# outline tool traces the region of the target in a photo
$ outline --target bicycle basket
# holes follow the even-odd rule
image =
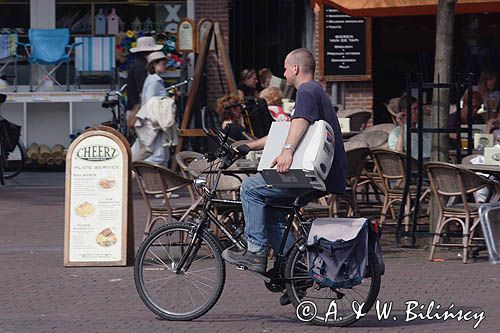
[[[9,154],[14,151],[20,139],[21,127],[4,119],[0,121],[0,125],[1,137],[3,141],[3,144]]]
[[[318,218],[313,221],[309,234],[307,243],[308,269],[310,277],[315,281],[321,285],[336,288],[351,288],[359,284],[365,276],[366,269],[368,262],[368,220],[364,218],[352,219],[354,218]]]

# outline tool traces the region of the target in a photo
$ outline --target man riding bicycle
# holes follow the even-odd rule
[[[294,151],[310,124],[318,120],[325,120],[333,128],[335,141],[334,159],[325,183],[327,193],[341,194],[345,193],[345,185],[346,159],[339,122],[330,99],[318,82],[314,81],[315,63],[314,57],[309,50],[302,48],[290,52],[285,59],[284,64],[287,85],[297,88],[295,108],[291,116],[291,124],[288,135],[280,155],[273,161],[272,165],[280,173],[287,173],[292,163]],[[286,225],[285,217],[289,211],[265,205],[266,201],[271,199],[288,200],[290,204],[298,197],[306,197],[316,190],[300,188],[277,188],[268,186],[260,173],[244,180],[241,187],[241,198],[245,223],[245,234],[248,246],[247,250],[241,251],[235,248],[226,249],[222,254],[224,259],[229,263],[244,267],[262,274],[266,273],[268,242],[277,254]],[[247,144],[251,150],[262,150],[266,143],[267,136]],[[287,253],[293,243],[293,235],[290,233],[283,253]]]

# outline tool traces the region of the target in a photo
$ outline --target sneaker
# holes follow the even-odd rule
[[[304,286],[300,287],[301,288],[297,290],[298,297],[301,299],[307,294],[307,289],[313,286],[313,282],[312,281],[308,281]],[[287,293],[286,292],[280,297],[279,302],[281,306],[285,306],[291,304],[291,300]]]
[[[222,256],[228,263],[240,266],[244,266],[250,270],[263,274],[266,272],[267,266],[267,254],[254,253],[245,250],[241,251],[237,249],[230,248],[223,251]]]
[[[279,298],[279,302],[281,306],[285,306],[291,304],[291,301],[287,293],[286,292]]]

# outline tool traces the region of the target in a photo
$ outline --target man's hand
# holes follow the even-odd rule
[[[287,173],[289,170],[291,166],[293,159],[293,153],[291,149],[283,149],[282,153],[272,161],[271,167],[277,166],[276,170],[277,170],[278,173]]]

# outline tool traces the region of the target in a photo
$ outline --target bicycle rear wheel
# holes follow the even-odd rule
[[[6,155],[3,166],[3,175],[5,179],[11,178],[17,176],[21,172],[24,167],[26,160],[26,151],[23,143],[20,140],[13,152],[8,153],[4,154]]]
[[[377,298],[380,288],[381,280],[380,267],[376,255],[371,246],[369,248],[369,262],[365,276],[360,284],[351,288],[340,288],[320,287],[314,284],[312,279],[308,276],[307,252],[305,247],[295,246],[290,253],[285,270],[285,278],[292,280],[286,284],[287,293],[298,313],[303,309],[297,308],[301,302],[306,302],[302,305],[314,303],[315,308],[315,315],[303,319],[317,325],[334,326],[348,326],[360,319],[353,310],[353,302],[355,305],[357,311],[361,306],[356,306],[362,304],[361,313],[365,314],[370,310]],[[337,311],[328,315],[329,311]]]
[[[169,320],[191,320],[201,316],[213,307],[221,295],[225,280],[225,266],[217,240],[208,230],[202,230],[195,241],[196,245],[188,256],[190,264],[185,271],[175,272],[181,257],[185,255],[192,238],[196,226],[183,223],[171,223],[163,226],[155,230],[142,244],[139,249],[136,257],[134,273],[136,287],[141,299],[150,310],[162,318]]]

